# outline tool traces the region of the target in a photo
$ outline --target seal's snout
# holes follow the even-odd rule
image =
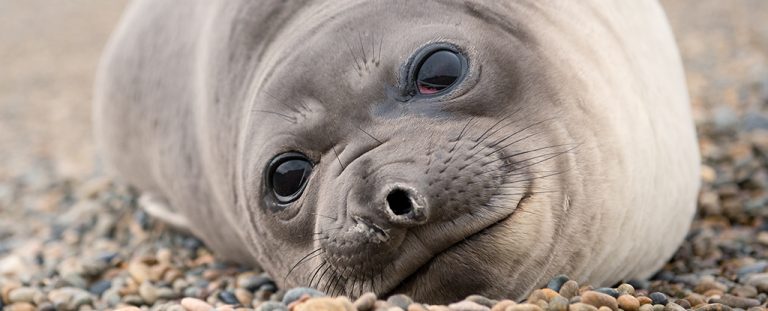
[[[426,221],[426,200],[414,190],[404,187],[393,187],[386,195],[385,200],[384,198],[386,208],[388,209],[390,218],[392,223],[398,225],[412,225],[421,224]]]

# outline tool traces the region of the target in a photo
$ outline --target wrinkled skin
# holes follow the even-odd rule
[[[663,13],[657,3],[582,1],[331,1],[190,1],[181,8],[174,0],[133,2],[107,48],[97,82],[95,120],[104,157],[118,176],[161,201],[172,223],[183,224],[223,258],[262,266],[282,286],[313,286],[330,293],[356,296],[366,291],[407,294],[423,302],[450,302],[475,292],[492,297],[521,297],[559,272],[595,285],[609,285],[622,279],[648,277],[674,252],[688,229],[697,196],[699,159],[679,57]],[[438,97],[410,96],[407,74],[415,53],[433,44],[451,44],[467,58],[467,74],[454,89]],[[304,193],[297,201],[280,208],[270,208],[264,170],[276,155],[290,151],[302,152],[315,164]],[[398,216],[386,200],[394,189],[404,190],[412,202],[414,212]]]

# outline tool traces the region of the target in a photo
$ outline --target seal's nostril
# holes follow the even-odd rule
[[[389,207],[392,212],[396,215],[404,215],[410,213],[413,209],[413,204],[410,197],[409,193],[401,189],[395,189],[388,194],[386,199]]]

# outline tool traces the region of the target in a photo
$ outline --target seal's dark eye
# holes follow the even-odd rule
[[[430,95],[438,93],[447,89],[454,85],[462,75],[464,70],[464,66],[461,56],[456,52],[449,50],[438,50],[426,56],[419,65],[416,71],[416,85],[419,93],[425,95]]]
[[[308,180],[313,168],[312,164],[304,155],[294,152],[290,152],[279,155],[271,162],[267,176],[267,185],[271,188],[274,195],[278,202],[282,204],[286,204],[294,201],[300,197]]]

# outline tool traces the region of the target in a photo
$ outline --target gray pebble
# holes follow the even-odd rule
[[[471,301],[488,307],[491,308],[498,303],[498,301],[493,299],[488,298],[481,295],[469,295],[465,300]]]
[[[282,300],[282,303],[287,306],[294,301],[298,300],[302,296],[306,294],[312,297],[321,297],[326,296],[326,294],[315,289],[302,287],[298,287],[289,290],[286,292]]]
[[[628,294],[629,295],[634,295],[635,291],[634,287],[631,285],[627,283],[622,283],[617,289],[620,295]]]
[[[397,294],[389,297],[386,301],[388,303],[395,306],[402,308],[403,310],[407,310],[408,306],[414,301],[411,298],[406,295],[401,294]]]
[[[456,311],[490,311],[490,307],[485,306],[468,300],[465,300],[460,302],[451,304],[448,305],[449,310]],[[403,310],[407,310],[407,307],[403,309]]]
[[[10,303],[25,302],[32,303],[36,300],[36,296],[41,296],[42,292],[39,289],[27,287],[21,287],[13,290],[9,293],[8,297]]]
[[[226,304],[233,305],[238,305],[239,301],[235,295],[230,291],[223,291],[218,294],[219,299]]]
[[[551,289],[557,292],[559,292],[561,288],[564,284],[565,283],[570,280],[566,275],[559,275],[554,277],[547,283],[547,288]]]
[[[759,300],[754,299],[732,296],[734,295],[725,294],[719,299],[712,299],[711,302],[714,303],[721,303],[728,306],[736,308],[740,308],[745,309],[757,306],[761,304]]]
[[[144,304],[144,300],[138,295],[127,295],[123,297],[122,298],[122,302],[127,304],[136,306],[140,306]]]
[[[665,306],[664,311],[686,311],[686,309],[679,305],[673,302],[670,302]]]
[[[616,289],[604,287],[602,288],[600,288],[594,289],[594,291],[606,294],[611,296],[615,298],[618,298],[620,294]]]
[[[377,299],[377,296],[373,293],[369,292],[360,296],[354,303],[355,308],[360,311],[364,311],[371,310],[373,307]]]
[[[563,297],[558,295],[559,296],[554,296],[550,301],[548,305],[548,309],[546,310],[553,311],[564,311],[568,310],[569,304],[569,300]]]
[[[653,304],[656,305],[660,305],[664,306],[669,302],[667,297],[665,294],[658,292],[653,292],[647,297],[651,298]]]
[[[108,280],[100,280],[96,282],[95,282],[90,286],[88,290],[92,293],[97,296],[101,296],[104,292],[112,287],[112,282]]]
[[[288,311],[288,308],[283,304],[278,302],[268,301],[259,305],[256,309],[256,311]]]

